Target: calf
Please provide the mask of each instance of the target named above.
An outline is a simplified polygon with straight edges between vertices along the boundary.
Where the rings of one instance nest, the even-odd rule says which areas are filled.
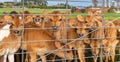
[[[26,24],[25,27],[26,28],[37,28],[33,30],[34,29],[30,30],[32,29],[28,30],[27,31],[26,29],[24,34],[26,35],[24,35],[27,47],[27,52],[34,52],[30,54],[29,53],[31,60],[29,61],[33,62],[36,61],[37,57],[36,59],[36,55],[40,55],[41,58],[43,62],[46,62],[46,58],[45,54],[48,54],[46,53],[51,54],[52,53],[59,56],[60,57],[64,58],[65,54],[64,55],[65,49],[68,49],[69,49],[67,45],[67,48],[65,47],[61,48],[63,45],[64,47],[64,44],[58,41],[54,41],[55,38],[48,33],[48,32],[49,31],[38,29],[42,27],[41,24],[42,26],[42,22],[40,25],[36,25],[31,22],[30,22]],[[72,52],[73,51],[67,51],[66,54],[66,58],[71,59],[73,57]],[[54,50],[57,50],[57,49],[59,50],[54,52]]]
[[[108,57],[111,56],[112,60],[112,62],[114,62],[115,49],[117,44],[118,44],[117,35],[117,31],[114,24],[110,21],[108,22],[106,22],[105,25],[105,31],[104,29],[105,33],[104,31],[105,39],[105,41],[103,43],[103,54],[106,55],[106,62],[108,62]]]
[[[71,26],[69,24],[69,20],[67,20],[66,20],[65,15],[67,13],[62,13],[58,11],[53,11],[52,13],[48,14],[48,17],[47,15],[45,22],[46,20],[45,25],[45,29],[46,27],[48,28],[52,28],[52,29],[48,31],[55,37],[55,40],[61,41],[63,43],[67,44],[68,43],[71,49],[74,48],[75,49],[74,45],[75,47],[75,43],[74,39],[77,38],[77,35],[75,31],[75,28],[71,28]],[[68,21],[68,25],[67,22],[67,21]],[[69,40],[64,40],[67,39]]]
[[[2,32],[1,37],[0,41],[1,41],[0,47],[1,51],[1,55],[4,55],[4,59],[3,62],[6,62],[7,58],[8,55],[9,62],[14,62],[14,56],[15,52],[17,52],[21,45],[21,28],[22,24],[21,26],[21,21],[18,16],[14,17],[14,18],[8,15],[4,15],[6,16],[3,16],[3,20],[5,24],[3,28],[1,28],[5,30],[1,30],[1,34]]]
[[[81,62],[85,62],[85,52],[86,44],[89,44],[90,42],[87,36],[87,33],[88,35],[86,28],[87,30],[86,25],[83,19],[79,16],[76,17],[78,18],[69,18],[69,22],[68,20],[69,24],[69,26],[76,29],[75,30],[75,31],[77,35],[76,34],[77,40],[78,41],[73,42],[74,44],[74,48],[76,48],[78,53],[79,58]]]
[[[88,30],[89,35],[88,36],[90,41],[90,45],[93,56],[94,62],[97,62],[97,59],[100,52],[100,48],[101,42],[100,44],[101,40],[102,36],[103,37],[102,29],[101,26],[102,28],[102,23],[94,18],[95,17],[89,16],[84,16],[86,17],[79,16],[79,17],[81,20],[82,18],[85,23],[89,31]]]
[[[117,47],[118,45],[118,54],[120,54],[120,46],[119,48],[120,44],[120,27],[119,29],[120,24],[120,20],[113,20],[113,24],[114,23],[117,30],[117,38],[119,41]],[[120,61],[120,58],[119,59]]]

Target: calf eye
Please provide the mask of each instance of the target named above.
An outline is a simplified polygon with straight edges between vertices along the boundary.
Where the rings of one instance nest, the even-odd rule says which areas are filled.
[[[86,20],[85,23],[88,23]]]
[[[13,25],[13,23],[12,22],[8,22],[9,25]]]
[[[70,53],[70,51],[65,51],[68,53]]]
[[[35,19],[34,17],[33,20]]]
[[[79,30],[77,29],[79,28],[75,28],[75,31]]]
[[[52,19],[49,19],[50,22],[52,22]]]
[[[62,19],[58,20],[61,21],[62,21]]]
[[[24,24],[19,24],[22,26],[24,26]]]
[[[0,25],[1,24],[4,22],[0,21]]]

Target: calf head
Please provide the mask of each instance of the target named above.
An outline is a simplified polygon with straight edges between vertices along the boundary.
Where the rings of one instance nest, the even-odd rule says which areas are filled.
[[[77,20],[78,20],[76,25],[77,29],[76,27],[77,30],[76,31],[78,35],[78,37],[82,37],[86,35],[87,37],[87,32],[86,23],[82,17],[83,16],[77,16]]]
[[[17,16],[12,17],[14,16],[12,16],[6,15],[3,17],[5,22],[10,25],[11,32],[15,34],[16,35],[21,35],[22,27],[22,22],[21,17]]]
[[[41,16],[37,15],[32,15],[34,16],[27,16],[25,19],[25,24],[28,23],[32,23],[36,25],[41,26],[43,25],[43,20],[45,19]]]
[[[100,49],[100,42],[98,41],[91,41],[90,44],[92,55],[95,57],[97,57],[99,53]]]
[[[83,23],[87,25],[85,26],[91,28],[95,26],[93,26],[94,24],[94,22],[93,17],[89,16],[86,16],[84,17],[80,15],[77,16],[78,21],[83,22],[85,22]]]
[[[48,15],[48,21],[51,21],[48,23],[50,23],[53,31],[55,32],[59,30],[59,28],[63,27],[63,26],[65,22],[65,18],[62,13],[61,13],[58,11],[54,11],[54,13],[53,11],[49,17]]]
[[[102,10],[98,9],[98,10],[89,11],[88,13],[91,17],[92,16],[101,21],[102,19]]]
[[[77,27],[79,28],[76,28],[76,31],[78,35],[78,37],[82,37],[87,35],[86,26],[84,24],[78,23]]]
[[[109,55],[111,53],[111,49],[115,49],[115,48],[119,41],[117,40],[103,40],[103,54],[105,55]]]

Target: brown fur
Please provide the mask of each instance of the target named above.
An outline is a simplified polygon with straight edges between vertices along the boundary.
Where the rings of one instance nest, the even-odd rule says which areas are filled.
[[[89,43],[89,41],[86,35],[87,35],[86,26],[85,22],[80,18],[82,17],[78,18],[80,17],[76,18],[69,18],[69,19],[68,23],[69,21],[69,26],[72,28],[77,29],[75,31],[77,35],[76,34],[77,38],[80,38],[80,40],[75,41],[74,44],[74,48],[76,48],[78,53],[79,58],[81,62],[85,62],[85,51],[86,45],[83,43]]]
[[[65,26],[66,28],[66,23],[65,19],[66,19],[63,13],[60,13],[59,11],[56,11],[52,12],[50,16],[49,15],[47,21],[48,19],[47,23],[48,21],[51,28],[52,26],[52,29],[53,33],[52,31],[53,34],[56,38],[56,40],[60,40],[61,42],[65,43],[67,42],[62,40],[65,39],[66,39],[66,29]],[[54,31],[54,27],[57,27],[56,31],[55,29]],[[69,38],[67,37],[69,39],[75,39],[73,38]],[[68,37],[69,35],[71,33],[68,33]],[[69,29],[68,30],[69,32]]]
[[[94,62],[98,61],[97,60],[97,56],[99,55],[100,51],[99,52],[101,38],[102,36],[102,30],[101,26],[102,28],[102,23],[101,22],[96,20],[94,17],[90,16],[86,16],[85,18],[82,18],[84,22],[85,22],[87,27],[89,27],[89,31],[90,29],[89,33],[90,43],[92,53],[94,57]]]
[[[9,49],[8,53],[9,51],[10,55],[12,52],[12,54],[16,52],[17,52],[21,45],[21,38],[20,34],[15,34],[14,31],[15,30],[21,31],[20,27],[21,29],[21,21],[17,16],[13,18],[10,16],[7,15],[3,16],[3,19],[4,23],[7,23],[5,24],[10,23],[12,24],[10,30],[11,28],[10,33],[11,34],[7,37],[3,38],[4,39],[0,42],[4,42],[0,44],[0,49],[4,49],[0,52],[2,52],[1,55],[4,55],[5,54],[7,49]],[[11,43],[12,43],[12,44],[11,45]]]
[[[51,41],[55,39],[50,35],[49,35],[47,31],[43,30],[25,30],[25,41],[27,41],[27,51],[30,52],[34,52],[30,54],[29,54],[31,58],[31,62],[36,60],[37,58],[36,57],[36,53],[41,56],[42,60],[42,61],[46,61],[45,57],[44,56],[47,52],[49,55],[50,51],[52,51],[57,50],[55,49],[62,47],[60,46],[64,46],[60,43],[58,41],[56,46],[56,41]],[[64,57],[64,53],[63,50],[64,52],[64,47],[61,49],[57,51],[59,52],[52,52],[52,53],[57,55],[61,57]],[[42,28],[39,26],[37,27],[31,24],[28,24],[24,27],[29,28]],[[66,56],[68,58],[72,58],[72,53],[73,52],[69,51]],[[35,42],[36,39],[38,41],[39,39],[39,42]],[[31,41],[33,42],[28,42]],[[48,41],[45,41],[46,40]]]
[[[118,42],[117,37],[117,31],[114,24],[110,21],[108,22],[106,22],[105,25],[105,30],[104,34],[105,36],[105,40],[103,44],[103,48],[104,46],[103,50],[103,54],[107,55],[106,56],[106,57],[107,59],[109,55],[109,53],[112,59],[112,62],[114,62],[115,48]],[[107,60],[106,58],[106,62],[108,62],[108,58]]]
[[[93,16],[96,20],[101,21],[102,21],[102,10],[98,9],[94,10],[93,10],[86,12],[91,16]]]
[[[66,44],[67,43],[72,42],[70,41],[75,41],[73,39],[77,38],[76,37],[75,29],[72,29],[72,28],[68,26],[70,28],[66,29],[66,20],[65,22],[66,19],[64,15],[64,13],[60,13],[59,11],[55,11],[51,13],[50,12],[50,17],[48,14],[47,19],[45,26],[46,28],[46,26],[52,28],[50,31],[50,33],[54,35],[55,39],[61,41],[61,42]],[[74,48],[74,42],[73,42],[70,44],[69,45],[71,49]],[[64,40],[64,39],[68,39],[69,40]],[[56,27],[57,27],[57,28],[56,29]],[[55,29],[54,30],[54,28],[55,28]]]
[[[30,25],[33,25],[34,27],[38,27],[38,26],[41,27],[40,29],[42,28],[43,24],[44,21],[42,16],[38,16],[38,15],[32,15],[32,16],[28,16],[25,18],[25,20],[24,20],[24,24],[28,24],[29,23]],[[26,40],[23,48],[21,49],[26,50],[27,46],[26,46]],[[35,19],[39,19],[39,21],[38,22],[35,21]],[[25,30],[27,30],[28,28],[25,27]],[[36,29],[36,28],[32,28],[32,29]],[[37,25],[36,23],[38,23]],[[38,28],[37,28],[38,29]]]
[[[120,20],[116,20],[112,22],[114,23],[117,30],[117,38],[119,41],[117,46],[120,46],[120,28],[119,29],[120,25]],[[118,49],[118,54],[120,54],[120,47]],[[120,58],[119,59],[120,61]]]
[[[28,11],[22,11],[24,12],[20,12],[21,16],[23,15],[21,14],[24,14],[24,18],[30,15],[31,13]]]

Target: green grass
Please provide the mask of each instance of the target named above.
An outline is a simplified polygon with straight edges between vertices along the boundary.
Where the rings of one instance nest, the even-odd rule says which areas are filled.
[[[41,14],[43,13],[44,9],[34,8],[23,8],[25,9],[19,8],[0,8],[0,14],[4,13],[2,12],[7,12],[8,13],[12,11],[17,11],[18,13],[24,10],[30,11],[30,13]],[[120,14],[114,13],[106,13],[104,14],[104,18],[105,20],[114,19],[119,19],[120,20],[119,16],[120,18]],[[73,13],[68,16],[71,18],[73,18],[80,14],[84,16],[85,15],[87,14],[85,13]],[[53,9],[47,9],[47,10],[49,13],[55,10]],[[63,13],[67,11],[65,10],[59,10]]]
[[[104,17],[105,15],[105,19],[109,20],[110,19],[117,19],[115,20],[119,19],[120,21],[120,14],[118,13],[105,13]]]

